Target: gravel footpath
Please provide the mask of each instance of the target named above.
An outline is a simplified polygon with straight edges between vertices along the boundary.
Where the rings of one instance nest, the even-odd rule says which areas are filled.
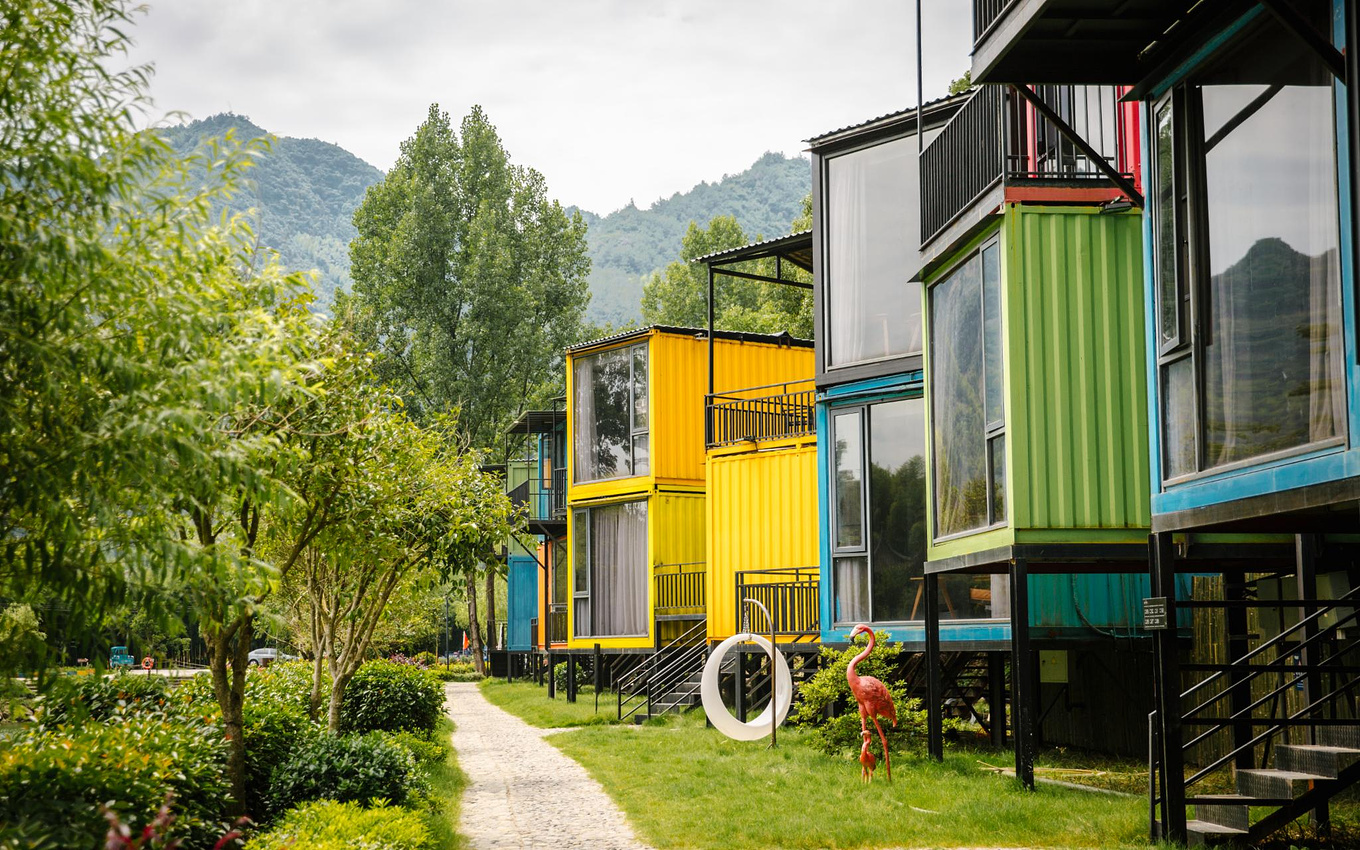
[[[463,799],[460,830],[478,850],[501,850],[505,848],[587,848],[594,850],[649,850],[634,835],[622,812],[584,768],[543,740],[548,731],[534,727],[485,700],[475,683],[450,683],[445,686],[446,711],[457,727],[451,739],[461,767],[470,781]]]

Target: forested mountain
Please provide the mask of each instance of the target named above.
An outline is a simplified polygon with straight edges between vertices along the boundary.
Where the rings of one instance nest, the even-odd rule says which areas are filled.
[[[639,319],[643,278],[680,257],[682,240],[691,220],[705,227],[714,216],[731,214],[750,237],[770,238],[787,234],[790,222],[800,214],[802,201],[810,190],[810,165],[807,159],[770,152],[762,156],[747,170],[712,183],[704,182],[687,191],[657,201],[645,210],[631,204],[604,217],[582,210],[589,227],[588,235],[592,265],[590,279],[592,298],[586,316],[592,321],[620,324]]]
[[[286,268],[300,270],[318,269],[316,308],[326,310],[336,290],[349,288],[349,243],[356,234],[351,218],[369,186],[382,180],[383,172],[336,145],[314,139],[276,137],[268,154],[250,173],[250,191],[238,197],[232,205],[239,209],[255,208],[259,214],[254,227],[261,244],[277,251]],[[268,136],[268,132],[240,115],[221,114],[163,131],[176,151],[191,152],[204,137],[220,137],[233,128],[239,141]]]
[[[691,220],[705,227],[715,215],[732,215],[751,238],[785,235],[810,188],[810,167],[807,159],[768,152],[745,171],[658,200],[645,210],[631,204],[604,217],[584,210],[592,268],[589,280],[592,297],[586,317],[595,323],[640,321],[643,278],[680,257],[682,240]],[[348,243],[357,235],[351,220],[368,187],[382,180],[384,173],[340,147],[320,140],[276,137],[269,153],[251,173],[251,191],[238,197],[233,207],[260,212],[254,228],[263,245],[275,249],[288,269],[318,269],[317,308],[325,311],[337,290],[350,288]],[[270,134],[239,114],[221,114],[163,131],[178,152],[192,151],[204,137],[219,137],[232,128],[242,141]]]

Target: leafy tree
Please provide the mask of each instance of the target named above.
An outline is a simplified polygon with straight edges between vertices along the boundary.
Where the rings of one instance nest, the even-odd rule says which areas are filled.
[[[383,182],[371,188],[354,217],[359,236],[351,245],[354,298],[342,299],[338,312],[377,355],[378,375],[398,388],[413,419],[422,422],[444,412],[457,411],[457,433],[472,447],[498,447],[504,428],[551,380],[566,345],[575,341],[588,296],[585,224],[578,213],[569,217],[557,202],[547,199],[545,182],[539,172],[512,164],[495,130],[480,107],[474,107],[456,132],[436,104],[415,134],[403,144],[400,157]]]
[[[948,88],[948,95],[956,95],[965,93],[973,87],[971,76],[971,69],[965,71],[963,76],[950,82]]]
[[[670,264],[644,284],[642,306],[644,323],[686,327],[707,327],[707,266],[692,260],[711,253],[744,246],[751,241],[733,216],[717,216],[704,229],[692,222],[683,239],[681,259]],[[804,339],[812,337],[811,292],[800,288],[717,275],[714,279],[715,327],[723,330],[768,333],[789,332]],[[776,268],[773,259],[738,264],[735,270],[775,277]],[[811,277],[786,263],[783,272],[785,278],[810,283]],[[804,206],[810,218],[810,195]]]

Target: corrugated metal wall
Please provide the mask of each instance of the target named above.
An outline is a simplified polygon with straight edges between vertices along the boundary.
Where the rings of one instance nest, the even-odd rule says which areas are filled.
[[[760,450],[708,454],[708,540],[707,551],[708,639],[720,640],[732,635],[737,627],[735,575],[738,571],[762,568],[812,567],[818,564],[817,471],[815,439],[772,441],[758,445]]]
[[[702,493],[691,494],[661,493],[654,497],[649,507],[651,531],[651,565],[703,563],[705,557],[705,499]]]
[[[1134,214],[1101,214],[1090,208],[1040,208],[1011,205],[1006,212],[1004,275],[1007,306],[1008,453],[1011,459],[1012,523],[1016,528],[1146,528],[1150,519],[1140,215]]]
[[[538,586],[538,564],[532,557],[513,555],[508,558],[507,591],[507,649],[514,651],[526,651],[532,648],[531,639],[530,620],[537,616]]]
[[[657,478],[673,481],[702,481],[704,477],[705,453],[704,412],[708,383],[708,357],[706,340],[694,336],[654,333],[650,351],[650,395],[652,406],[651,474]],[[719,340],[715,344],[715,388],[720,393],[782,382],[812,379],[814,372],[814,354],[813,349]]]

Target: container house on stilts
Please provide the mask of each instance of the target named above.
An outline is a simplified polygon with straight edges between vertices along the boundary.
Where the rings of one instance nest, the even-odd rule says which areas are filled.
[[[974,4],[974,80],[1029,97],[1051,87],[1127,86],[1140,114],[1139,145],[1148,206],[1141,225],[1143,352],[1149,437],[1146,457],[1150,504],[1150,576],[1156,640],[1155,710],[1150,715],[1151,834],[1180,842],[1252,844],[1303,815],[1326,825],[1330,798],[1360,780],[1360,624],[1356,620],[1360,570],[1360,369],[1357,365],[1356,182],[1360,111],[1360,11],[1344,0],[1141,1],[1123,5],[1102,0],[980,0]],[[1214,785],[1235,787],[1235,795],[1206,793]]]
[[[811,358],[811,344],[791,337],[651,326],[576,346],[567,350],[567,555],[570,577],[566,648],[568,698],[575,698],[574,669],[582,656],[590,655],[597,685],[616,689],[620,716],[683,700],[674,690],[689,677],[678,673],[702,658],[707,639],[705,410],[708,387],[720,392],[769,384],[799,373],[801,363]]]
[[[958,685],[947,650],[961,610],[974,612],[973,648],[988,655],[989,704],[1000,703],[1002,670],[1009,663],[1010,724],[1019,780],[1032,788],[1034,753],[1040,741],[1135,754],[1143,750],[1151,694],[1127,693],[1123,683],[1133,671],[1153,672],[1151,641],[1141,625],[1141,601],[1147,594],[1149,508],[1141,246],[1142,202],[1137,109],[1120,102],[1125,90],[1112,86],[983,86],[975,87],[946,125],[924,144],[920,157],[919,258],[911,295],[923,298],[925,515],[922,519],[924,562],[921,584],[930,752],[941,756],[942,705]],[[1003,714],[991,713],[994,742],[1004,742]]]
[[[513,506],[522,513],[525,539],[512,546],[507,565],[507,632],[508,674],[539,673],[538,655],[554,648],[566,648],[567,563],[566,558],[566,424],[565,399],[558,398],[550,409],[526,411],[506,431],[506,445],[511,471],[507,476],[507,493]]]

